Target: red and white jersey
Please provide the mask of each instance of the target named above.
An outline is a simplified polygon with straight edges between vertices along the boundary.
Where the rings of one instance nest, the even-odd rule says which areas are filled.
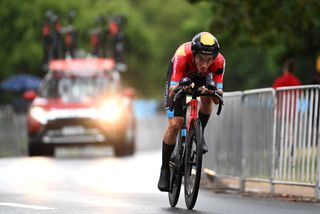
[[[213,80],[217,85],[218,89],[223,89],[223,79],[225,68],[225,60],[222,54],[220,52],[217,56],[206,72],[199,73],[195,64],[193,58],[191,47],[191,42],[186,42],[179,47],[176,51],[172,59],[173,66],[172,69],[172,73],[170,81],[170,85],[176,85],[183,77],[187,77],[192,80],[196,80],[196,79],[205,77],[209,73],[213,73]]]

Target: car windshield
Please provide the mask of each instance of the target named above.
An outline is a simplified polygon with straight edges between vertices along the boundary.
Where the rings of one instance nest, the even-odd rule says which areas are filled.
[[[115,91],[115,84],[113,84],[112,80],[106,76],[63,76],[62,76],[48,78],[41,88],[39,96],[49,98],[60,97],[65,100],[72,100],[70,101],[78,100],[82,100],[87,98],[101,95]]]

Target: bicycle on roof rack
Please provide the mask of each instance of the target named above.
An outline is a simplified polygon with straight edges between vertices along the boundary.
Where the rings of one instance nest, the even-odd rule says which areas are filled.
[[[178,135],[178,142],[170,159],[169,165],[170,167],[170,177],[169,202],[171,207],[175,207],[178,201],[180,193],[182,181],[182,177],[184,176],[184,182],[185,202],[188,209],[193,209],[197,199],[201,177],[202,163],[202,147],[203,139],[201,122],[198,118],[198,104],[199,102],[197,98],[203,96],[214,96],[218,98],[219,102],[217,113],[217,115],[220,115],[223,103],[223,98],[215,89],[213,93],[202,93],[200,89],[184,89],[179,87],[174,90],[174,100],[170,110],[172,110],[175,102],[180,96],[191,96],[191,100],[187,102],[186,99],[181,99],[184,101],[183,106],[183,111],[184,123]]]

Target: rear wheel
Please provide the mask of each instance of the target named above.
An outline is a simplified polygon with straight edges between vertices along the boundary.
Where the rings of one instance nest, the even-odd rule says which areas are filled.
[[[186,143],[185,166],[185,182],[184,186],[185,190],[185,202],[188,209],[192,209],[196,202],[198,194],[200,181],[201,177],[202,163],[202,130],[200,121],[197,119],[192,122],[189,133]]]
[[[175,207],[178,201],[180,194],[182,179],[182,177],[184,173],[184,162],[183,158],[184,154],[183,155],[184,150],[185,140],[185,135],[181,134],[185,132],[185,131],[180,130],[177,139],[178,137],[178,143],[177,143],[172,155],[170,159],[170,184],[169,201],[171,207]]]
[[[170,193],[169,191],[169,202],[171,207],[175,207],[178,201],[180,193],[182,180],[182,175],[175,173],[171,176],[173,176],[172,181],[172,189]],[[173,172],[170,172],[170,176],[171,174]]]
[[[179,163],[181,159],[176,157],[180,156],[177,151],[178,145],[177,146],[173,155],[176,158],[170,158],[174,160],[171,161],[170,159],[170,182],[171,190],[168,194],[169,198],[169,202],[171,207],[175,207],[178,201],[180,193],[182,180],[182,174],[177,166],[179,166],[180,163]]]

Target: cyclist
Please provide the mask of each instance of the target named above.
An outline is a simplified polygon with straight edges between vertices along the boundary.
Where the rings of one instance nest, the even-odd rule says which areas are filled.
[[[202,87],[201,90],[205,93],[211,92],[206,86],[210,84],[215,86],[217,91],[222,95],[223,91],[223,79],[225,68],[225,60],[223,56],[219,51],[220,46],[217,39],[210,32],[201,32],[194,36],[192,40],[181,45],[176,51],[168,68],[165,95],[165,99],[168,121],[168,125],[165,131],[162,144],[162,163],[160,176],[158,184],[158,189],[161,191],[169,191],[169,163],[170,157],[174,149],[177,135],[183,123],[183,118],[182,101],[176,101],[173,111],[169,110],[173,100],[173,90],[179,86],[179,82],[185,77],[191,78],[192,84],[186,87],[193,87],[197,88]],[[199,112],[199,118],[202,124],[203,131],[208,121],[213,107],[213,103],[218,104],[218,99],[214,97],[201,97],[201,104]],[[208,151],[207,145],[203,141],[203,154]]]

